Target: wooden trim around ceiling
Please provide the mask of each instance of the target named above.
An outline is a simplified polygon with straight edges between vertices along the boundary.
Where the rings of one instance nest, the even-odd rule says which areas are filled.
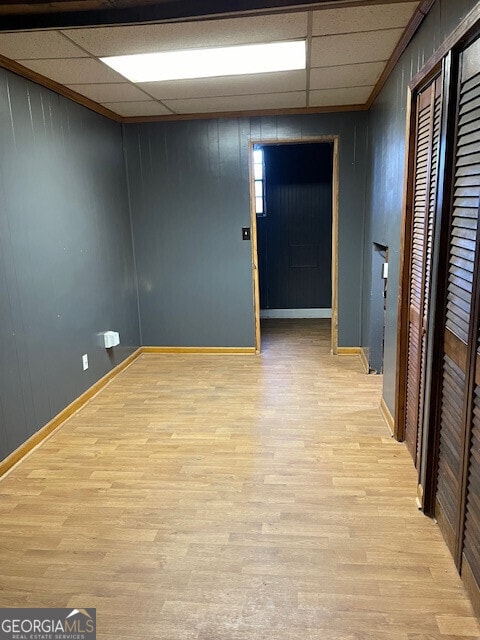
[[[61,84],[26,67],[15,61],[4,56],[0,55],[0,67],[8,70],[16,74],[34,82],[63,96],[97,113],[117,122],[122,122],[122,117],[100,104],[95,102],[84,96]]]
[[[225,118],[236,118],[266,116],[297,115],[340,112],[365,111],[366,105],[357,104],[355,105],[337,105],[325,107],[311,107],[275,109],[249,110],[226,112],[195,113],[189,114],[179,114],[152,116],[142,116],[124,117],[120,120],[125,124],[130,123],[136,123],[191,120]]]
[[[422,0],[412,17],[401,38],[388,61],[386,66],[372,92],[366,104],[366,110],[369,110],[382,90],[396,65],[408,46],[425,18],[435,3],[435,0]]]
[[[475,27],[480,20],[480,1],[466,16],[452,33],[446,39],[421,69],[413,78],[410,83],[410,87],[412,90],[416,88],[425,81],[426,77],[441,63],[442,59],[464,39],[468,37],[470,33]]]

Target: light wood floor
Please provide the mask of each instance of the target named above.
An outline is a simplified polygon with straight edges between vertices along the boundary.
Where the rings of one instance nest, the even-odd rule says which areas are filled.
[[[102,639],[215,640],[468,640],[480,637],[479,628],[437,526],[415,509],[415,476],[407,450],[390,438],[379,411],[381,377],[364,375],[358,356],[329,356],[329,330],[327,321],[272,321],[264,331],[264,353],[260,356],[144,355],[123,373],[54,436],[0,482],[0,606],[97,607],[98,637]]]

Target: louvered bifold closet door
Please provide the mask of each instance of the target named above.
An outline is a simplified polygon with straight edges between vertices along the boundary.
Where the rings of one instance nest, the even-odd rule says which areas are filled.
[[[473,298],[474,302],[470,320],[470,370],[469,401],[467,407],[467,423],[465,455],[465,501],[463,513],[464,519],[461,523],[463,537],[462,574],[478,607],[480,603],[480,254],[480,228],[477,234],[477,251],[473,283],[474,287]],[[473,213],[476,205],[478,221],[480,210],[480,39],[466,51],[463,62],[468,77],[461,103],[461,113],[466,123],[459,129],[459,141],[468,152],[463,155],[464,159],[462,181],[463,197],[468,199],[469,211]]]
[[[471,352],[474,347],[471,343],[475,324],[475,300],[479,293],[473,290],[477,251],[477,230],[480,189],[480,48],[478,41],[463,51],[460,60],[460,74],[455,151],[453,171],[453,203],[449,235],[447,298],[443,351],[443,361],[436,502],[435,513],[445,539],[457,562],[463,535],[463,521],[462,515],[465,496],[465,448],[469,422],[467,418],[470,399],[469,389]]]
[[[435,210],[442,103],[441,94],[442,83],[439,77],[418,95],[416,109],[417,117],[415,143],[415,160],[412,217],[412,226],[409,298],[409,315],[406,384],[405,442],[417,466],[419,460],[422,429],[426,344],[426,329],[429,300]]]
[[[470,588],[474,590],[480,595],[480,332],[477,337],[477,343],[475,377],[471,411],[471,431],[469,439],[468,456],[468,467],[465,514],[464,536],[462,566],[462,574]]]

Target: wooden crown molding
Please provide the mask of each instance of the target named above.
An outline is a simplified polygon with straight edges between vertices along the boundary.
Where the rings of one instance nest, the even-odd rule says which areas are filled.
[[[34,82],[63,96],[97,113],[117,122],[121,122],[122,118],[118,114],[63,85],[24,66],[19,63],[4,56],[0,55],[0,67],[8,70],[16,74]]]
[[[366,110],[370,109],[383,88],[400,58],[412,40],[417,31],[434,4],[436,0],[423,0],[417,8],[405,30],[401,38],[388,61],[386,66],[372,92],[366,104]]]
[[[243,118],[265,116],[300,115],[341,112],[364,111],[367,106],[360,104],[354,105],[338,105],[322,107],[285,108],[279,109],[268,109],[249,111],[248,110],[240,111],[184,114],[177,114],[158,116],[145,116],[123,117],[122,122],[127,124],[132,123],[159,122],[213,119]]]

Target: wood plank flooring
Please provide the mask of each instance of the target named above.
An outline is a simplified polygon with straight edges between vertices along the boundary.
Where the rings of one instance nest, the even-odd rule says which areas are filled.
[[[478,624],[437,526],[415,508],[416,478],[408,452],[391,438],[379,410],[381,377],[364,375],[359,356],[329,356],[329,321],[270,321],[263,332],[263,355],[144,355],[120,375],[65,426],[0,482],[0,606],[96,607],[99,639],[218,640],[467,640],[480,637]]]

